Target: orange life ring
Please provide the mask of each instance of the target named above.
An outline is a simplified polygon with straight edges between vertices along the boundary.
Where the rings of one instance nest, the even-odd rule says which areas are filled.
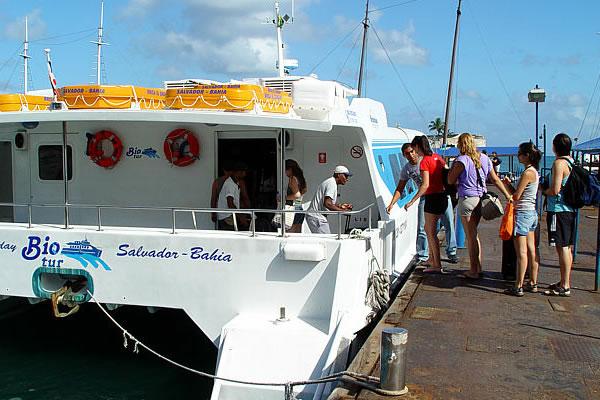
[[[113,132],[107,130],[103,130],[93,134],[88,134],[87,154],[93,162],[102,167],[107,168],[112,168],[118,163],[122,154],[123,146],[119,137]],[[105,155],[102,147],[102,143],[105,139],[111,142],[113,149],[112,154]]]
[[[180,128],[172,131],[167,136],[164,142],[163,149],[165,156],[173,165],[183,167],[191,164],[198,158],[200,150],[200,145],[194,133],[189,130]]]

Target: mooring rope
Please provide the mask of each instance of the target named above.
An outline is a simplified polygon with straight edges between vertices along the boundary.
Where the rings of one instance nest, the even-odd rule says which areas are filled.
[[[122,332],[124,340],[123,346],[127,349],[129,341],[133,341],[133,352],[138,354],[140,347],[146,350],[155,356],[170,364],[187,371],[205,378],[244,385],[267,386],[271,386],[284,387],[285,400],[291,400],[296,399],[292,388],[295,386],[319,384],[340,381],[350,384],[354,384],[360,387],[380,395],[389,396],[397,396],[398,392],[384,390],[372,385],[381,383],[379,378],[371,376],[348,371],[343,371],[325,376],[321,378],[317,379],[299,381],[279,382],[260,382],[250,381],[221,377],[194,369],[179,363],[159,353],[136,338],[114,319],[93,295],[89,290],[86,291],[93,301],[114,325],[118,327]]]
[[[372,246],[370,248],[371,252],[370,269],[365,298],[365,304],[371,307],[371,311],[366,318],[368,323],[372,322],[380,312],[387,308],[390,298],[390,279],[389,275],[385,269],[381,267],[375,255]],[[354,227],[349,234],[349,238],[369,239],[369,237],[364,235],[362,230]]]

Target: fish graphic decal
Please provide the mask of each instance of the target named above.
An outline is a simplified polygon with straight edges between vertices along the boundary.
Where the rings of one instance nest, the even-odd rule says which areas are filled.
[[[86,268],[89,264],[96,268],[102,266],[105,270],[110,271],[111,269],[106,262],[101,259],[102,250],[99,249],[91,244],[87,239],[84,239],[79,241],[68,242],[65,247],[61,250],[61,254],[72,259],[79,261],[82,266]]]

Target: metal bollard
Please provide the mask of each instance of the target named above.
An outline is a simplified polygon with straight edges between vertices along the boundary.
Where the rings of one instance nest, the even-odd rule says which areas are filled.
[[[381,389],[392,392],[396,392],[399,394],[406,393],[407,389],[405,384],[406,362],[406,356],[408,336],[408,331],[403,328],[392,328],[383,328],[381,339],[381,356],[380,385]]]

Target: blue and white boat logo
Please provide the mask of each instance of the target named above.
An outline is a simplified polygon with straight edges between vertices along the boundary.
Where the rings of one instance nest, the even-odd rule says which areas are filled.
[[[144,157],[151,158],[160,158],[160,157],[157,152],[157,150],[150,147],[142,149],[142,148],[137,147],[133,146],[135,147],[129,147],[126,153],[125,152],[126,157],[131,157],[135,159],[140,159]]]
[[[86,238],[82,240],[78,241],[67,242],[65,247],[62,247],[61,254],[67,257],[77,260],[84,268],[91,264],[94,268],[98,268],[100,264],[104,269],[110,271],[111,269],[106,262],[101,259],[102,250],[92,245]]]

